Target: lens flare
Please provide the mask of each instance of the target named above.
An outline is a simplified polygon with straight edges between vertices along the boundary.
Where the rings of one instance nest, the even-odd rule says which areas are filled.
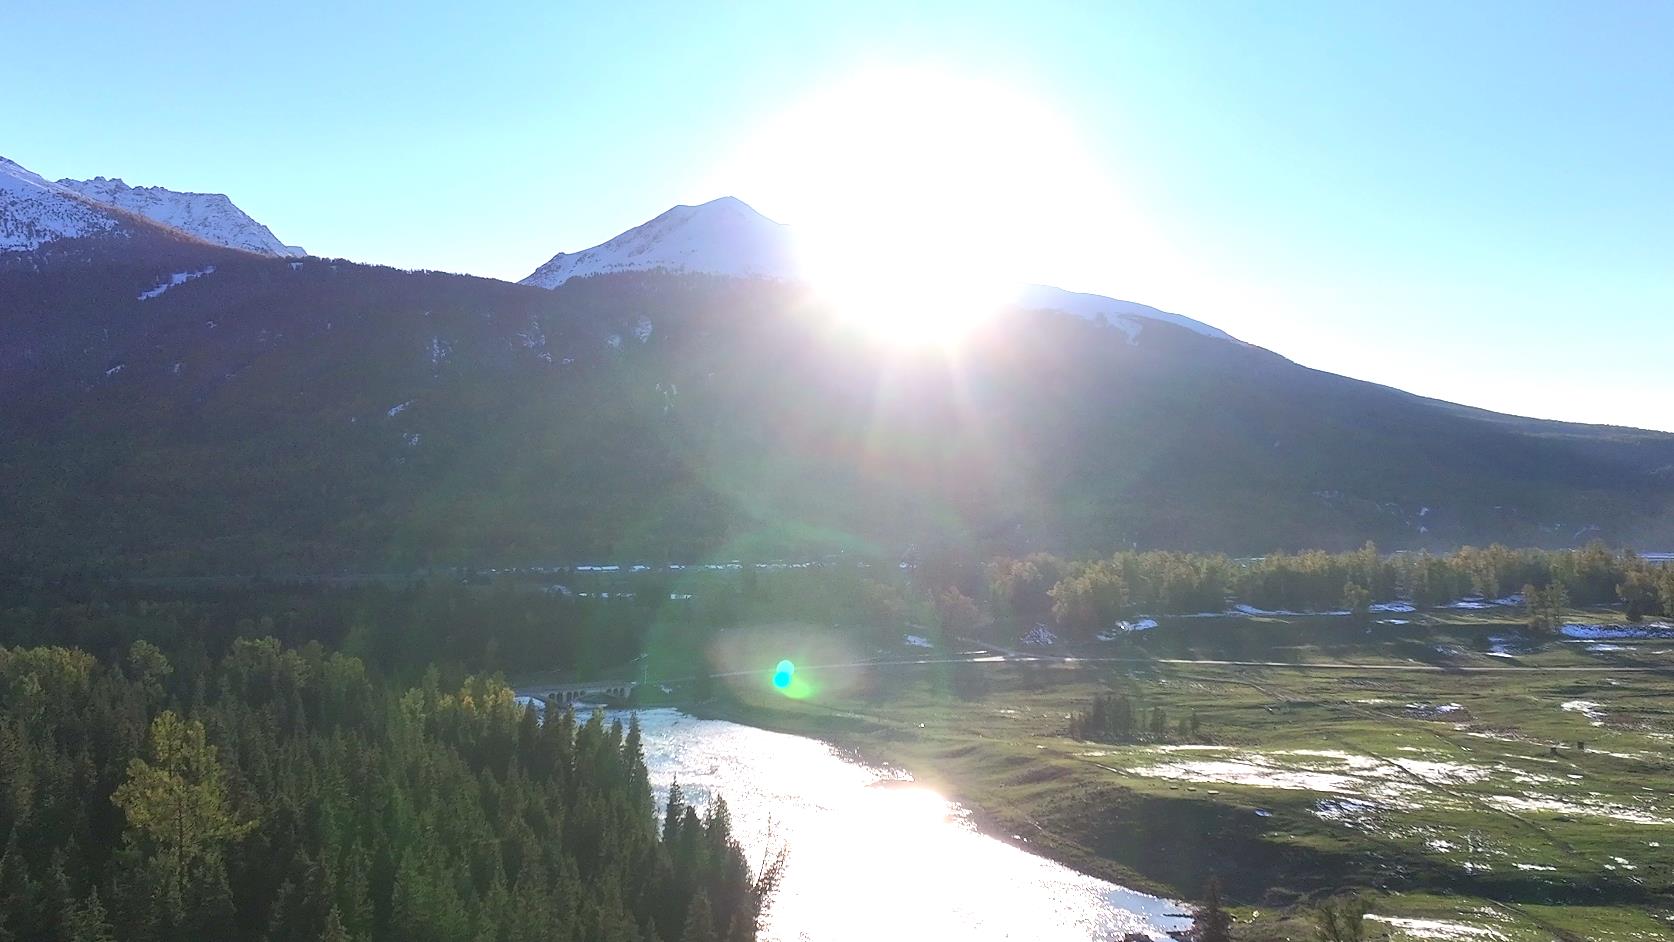
[[[792,682],[795,670],[794,664],[788,660],[781,660],[776,666],[772,681],[775,687],[780,690],[785,690],[789,688]]]

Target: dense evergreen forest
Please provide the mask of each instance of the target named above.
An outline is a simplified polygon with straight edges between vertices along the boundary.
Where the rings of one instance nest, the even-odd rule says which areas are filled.
[[[81,941],[182,939],[357,940],[750,940],[774,874],[756,878],[731,835],[724,801],[701,816],[673,794],[658,823],[636,727],[564,715],[542,723],[498,680],[473,675],[446,687],[433,668],[412,688],[386,683],[361,660],[312,643],[293,649],[267,637],[230,637],[215,658],[193,640],[176,659],[141,639],[103,658],[63,645],[0,648],[0,939]],[[86,632],[116,638],[135,625],[113,607],[87,619]]]

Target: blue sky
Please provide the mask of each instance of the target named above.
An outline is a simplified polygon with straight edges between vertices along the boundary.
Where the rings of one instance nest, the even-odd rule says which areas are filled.
[[[9,101],[0,119],[0,153],[50,177],[121,176],[131,183],[225,192],[282,238],[319,254],[517,279],[555,252],[586,247],[677,204],[729,193],[759,203],[748,179],[728,179],[739,142],[784,111],[867,68],[922,65],[1015,88],[1061,115],[1124,199],[1110,229],[1144,233],[1141,246],[1035,277],[1192,315],[1306,364],[1447,399],[1523,414],[1674,429],[1674,55],[1674,3],[961,3],[725,4],[406,3],[383,11],[328,4],[22,2],[7,13]]]

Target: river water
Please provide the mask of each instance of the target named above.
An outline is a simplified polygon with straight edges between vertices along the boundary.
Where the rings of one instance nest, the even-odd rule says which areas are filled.
[[[790,849],[785,879],[767,917],[762,938],[768,942],[872,942],[942,940],[1107,940],[1131,931],[1166,940],[1165,930],[1187,928],[1181,905],[1089,877],[976,831],[960,809],[899,773],[863,765],[816,740],[659,709],[640,712],[646,761],[661,804],[676,777],[689,801],[704,807],[716,792],[727,799],[737,837],[755,862],[780,843]]]

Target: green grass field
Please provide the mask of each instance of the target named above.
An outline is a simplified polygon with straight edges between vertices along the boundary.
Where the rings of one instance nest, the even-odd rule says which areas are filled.
[[[1376,916],[1367,928],[1392,938],[1648,940],[1674,938],[1674,638],[1577,642],[1526,637],[1508,610],[1401,616],[1411,623],[1360,629],[1330,618],[1170,619],[1144,635],[1053,652],[1082,660],[854,668],[810,673],[816,689],[846,691],[793,702],[762,683],[740,683],[725,713],[748,722],[819,735],[905,768],[971,807],[987,829],[1090,872],[1143,888],[1194,898],[1213,873],[1239,905],[1241,938],[1309,938],[1301,917],[1309,901],[1342,891],[1369,894]],[[1067,736],[1068,716],[1111,690],[1166,712],[1171,724],[1196,712],[1203,725],[1197,738],[1119,745],[1079,742]],[[1309,668],[1168,663],[1165,659],[1236,659],[1291,662]],[[1618,613],[1576,612],[1573,622],[1620,623]]]

